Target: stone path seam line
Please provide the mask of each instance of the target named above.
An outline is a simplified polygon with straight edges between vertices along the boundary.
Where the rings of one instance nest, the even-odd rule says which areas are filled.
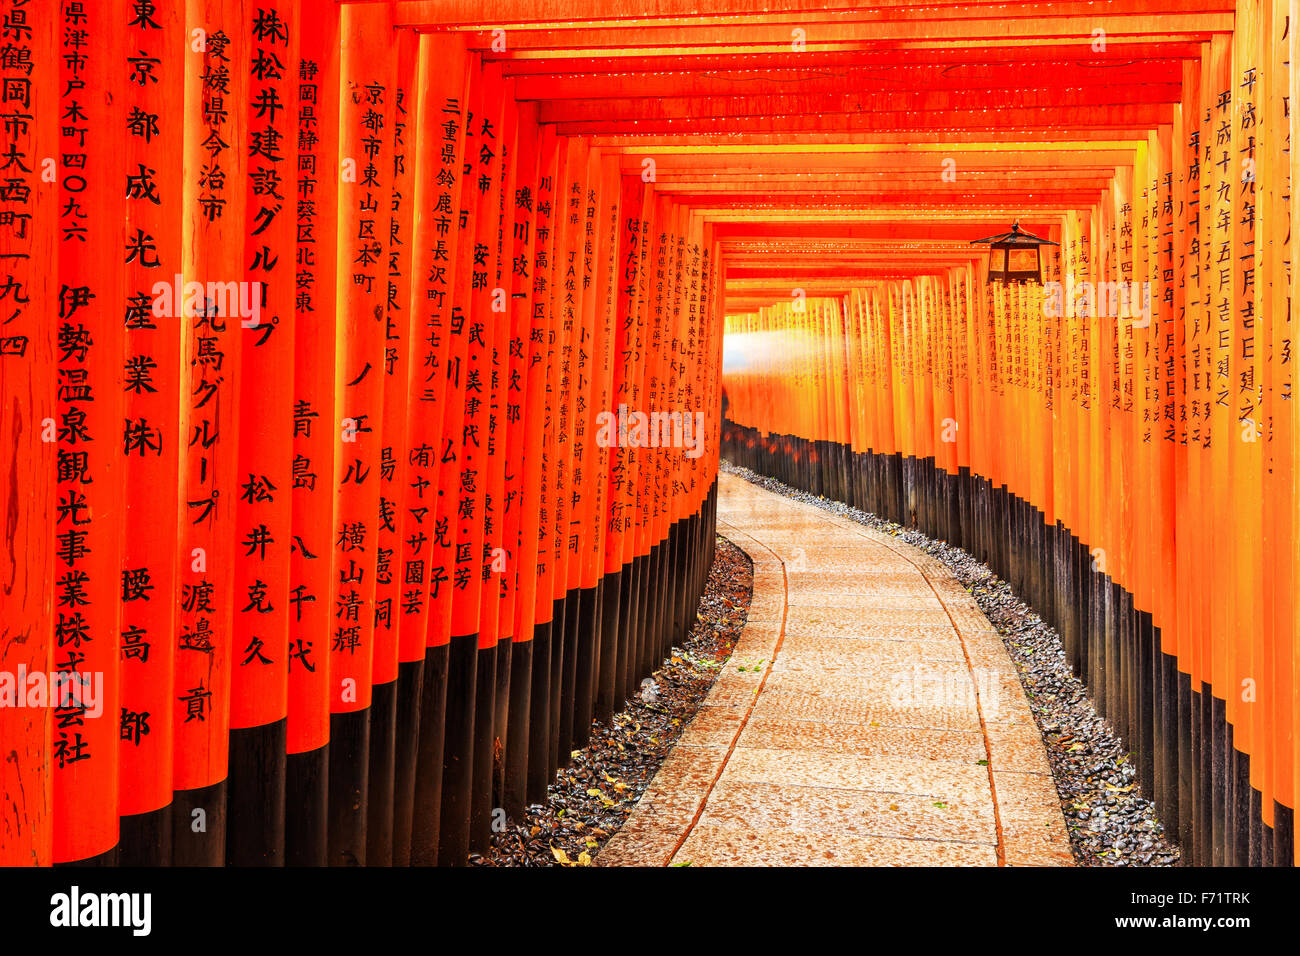
[[[1005,866],[1006,855],[993,768],[993,756],[978,681],[973,681],[973,687],[987,761],[986,766],[992,798],[992,806],[996,837],[995,849],[999,866]],[[915,566],[943,606],[961,645],[967,668],[974,675],[969,650],[961,631],[952,615],[947,603],[925,570],[906,554],[890,546],[888,542],[880,541],[886,548],[896,553]]]
[[[1069,837],[1040,734],[1004,643],[970,596],[941,563],[918,549],[841,516],[772,493],[732,475],[720,475],[718,529],[753,560],[754,589],[745,627],[724,668],[628,818],[595,857],[594,865],[1073,865]],[[936,677],[944,690],[936,697],[924,689]]]
[[[682,833],[669,855],[666,865],[671,865],[673,859],[694,830],[705,810],[709,799],[717,785],[756,706],[772,670],[771,666],[765,669],[757,691],[751,700],[732,739],[725,755],[705,793],[690,823]],[[744,532],[719,517],[717,521],[718,526],[732,533],[727,536],[734,544],[739,537],[748,538],[758,546],[768,551],[780,565],[784,590],[782,620],[771,662],[774,666],[784,640],[786,621],[788,617],[788,579],[785,563],[776,552],[751,535]]]

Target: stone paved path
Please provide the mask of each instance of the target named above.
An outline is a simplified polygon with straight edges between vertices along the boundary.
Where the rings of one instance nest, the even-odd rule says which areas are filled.
[[[1044,748],[1013,666],[998,636],[972,599],[942,564],[898,539],[720,474],[719,532],[750,554],[754,564],[754,597],[740,642],[705,702],[660,769],[628,821],[596,857],[596,865],[1071,865],[1069,841]]]

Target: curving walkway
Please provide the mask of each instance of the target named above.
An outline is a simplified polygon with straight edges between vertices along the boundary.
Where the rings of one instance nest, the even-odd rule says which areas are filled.
[[[746,628],[725,670],[627,821],[596,857],[596,865],[1071,865],[1069,841],[1042,741],[1003,643],[972,599],[941,563],[909,545],[851,521],[765,491],[732,475],[720,474],[719,531],[753,558],[754,592]]]

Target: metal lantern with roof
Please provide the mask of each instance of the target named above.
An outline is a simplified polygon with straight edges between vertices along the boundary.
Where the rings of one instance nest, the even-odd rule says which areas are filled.
[[[1055,246],[1059,244],[1021,230],[1018,219],[1010,232],[972,241],[972,243],[988,243],[991,249],[988,271],[988,282],[1018,283],[1025,282],[1042,283],[1040,247],[1046,245]]]

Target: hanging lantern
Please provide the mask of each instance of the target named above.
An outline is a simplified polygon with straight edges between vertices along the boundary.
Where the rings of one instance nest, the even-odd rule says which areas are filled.
[[[1016,220],[1011,232],[971,241],[974,243],[988,243],[992,251],[988,271],[988,281],[1008,283],[1031,282],[1042,283],[1040,246],[1059,244],[1023,231]]]

